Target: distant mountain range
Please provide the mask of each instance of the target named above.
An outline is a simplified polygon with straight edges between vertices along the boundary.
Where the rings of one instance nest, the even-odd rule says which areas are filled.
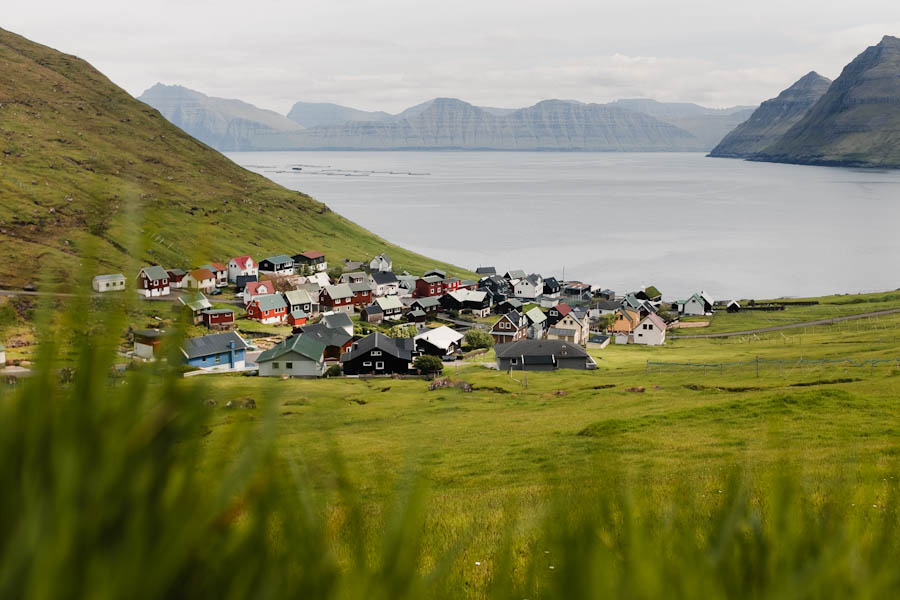
[[[844,68],[840,76],[833,83],[815,73],[808,74],[774,99],[764,102],[748,121],[734,130],[711,152],[710,156],[739,157],[760,161],[833,166],[875,167],[900,167],[900,39],[886,35],[879,44],[869,47]]]
[[[158,109],[165,117],[191,135],[222,151],[249,150],[334,149],[436,149],[644,151],[708,151],[726,133],[752,113],[753,107],[713,109],[686,103],[663,103],[647,99],[622,100],[608,104],[587,104],[571,100],[548,100],[522,109],[479,107],[451,97],[434,99],[409,108],[398,114],[364,111],[334,104],[297,102],[286,117],[241,101],[210,97],[183,87],[157,84],[137,98]]]

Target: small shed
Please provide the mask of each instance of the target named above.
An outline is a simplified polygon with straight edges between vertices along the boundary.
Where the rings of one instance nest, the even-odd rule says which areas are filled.
[[[742,309],[740,303],[735,300],[732,300],[727,304],[726,309],[728,313],[739,313]]]
[[[92,281],[92,287],[94,291],[98,292],[121,291],[125,290],[126,279],[124,275],[118,273],[116,274],[108,274],[95,276]]]
[[[152,329],[137,330],[133,333],[134,345],[134,355],[148,360],[153,360],[162,340],[163,331]]]
[[[368,323],[375,324],[383,322],[384,318],[384,312],[377,302],[363,308],[360,315],[361,320]]]
[[[308,317],[307,313],[301,309],[297,309],[292,311],[288,314],[287,321],[291,326],[298,327],[306,324]]]
[[[201,315],[203,324],[210,329],[229,329],[233,327],[235,323],[235,314],[234,310],[226,308],[220,308],[216,309],[210,308],[202,311]]]

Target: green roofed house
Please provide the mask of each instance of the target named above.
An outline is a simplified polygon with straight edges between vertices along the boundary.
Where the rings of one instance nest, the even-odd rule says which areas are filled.
[[[121,291],[125,289],[126,279],[123,274],[108,274],[104,275],[98,275],[93,278],[92,283],[93,290],[98,292]]]
[[[257,360],[260,376],[277,377],[322,377],[325,372],[325,364],[324,353],[326,345],[321,341],[310,335],[301,334],[287,338],[275,346],[261,353]]]
[[[137,277],[137,293],[145,297],[155,297],[168,295],[170,292],[170,285],[168,272],[161,266],[155,265],[144,267],[140,270]]]
[[[196,292],[187,295],[178,297],[179,304],[176,304],[175,307],[183,306],[190,312],[193,324],[199,324],[203,321],[202,313],[211,308],[211,303],[202,293]]]

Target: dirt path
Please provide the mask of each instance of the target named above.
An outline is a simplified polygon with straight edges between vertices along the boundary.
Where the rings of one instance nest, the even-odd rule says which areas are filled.
[[[714,338],[719,338],[743,335],[749,335],[774,331],[806,327],[832,324],[840,322],[900,313],[900,308],[898,308],[832,318],[805,322],[788,324],[741,331],[691,335],[674,335],[666,336],[671,339]]]

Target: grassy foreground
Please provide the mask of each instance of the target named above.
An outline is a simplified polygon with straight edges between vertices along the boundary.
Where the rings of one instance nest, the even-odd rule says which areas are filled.
[[[662,348],[612,347],[596,352],[601,368],[594,372],[535,373],[507,375],[470,363],[448,374],[474,384],[475,391],[431,390],[419,379],[288,381],[230,376],[176,378],[162,363],[113,376],[110,370],[119,333],[129,316],[108,311],[86,320],[83,304],[52,321],[87,335],[74,337],[77,366],[73,379],[51,366],[64,345],[42,325],[38,371],[25,385],[0,387],[0,532],[0,597],[62,597],[555,598],[625,596],[639,598],[882,597],[899,589],[897,390],[900,316],[885,317],[861,331],[817,326],[795,341],[680,340]],[[648,371],[647,361],[678,363],[748,363],[756,357],[786,362],[843,357],[883,360],[874,366],[820,365],[764,369],[676,367]]]

